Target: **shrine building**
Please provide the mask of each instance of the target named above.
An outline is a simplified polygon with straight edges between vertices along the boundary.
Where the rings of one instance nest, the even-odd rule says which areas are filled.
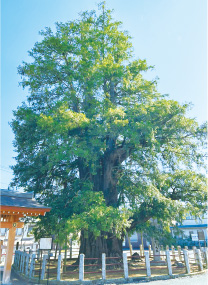
[[[6,255],[3,274],[2,284],[9,284],[10,280],[12,261],[14,248],[16,229],[24,227],[24,223],[19,219],[26,217],[34,217],[40,215],[44,215],[52,209],[39,204],[33,197],[33,193],[22,193],[9,190],[2,190],[1,188],[0,203],[1,218],[0,221],[0,228],[5,228],[9,229],[8,240],[7,244]]]

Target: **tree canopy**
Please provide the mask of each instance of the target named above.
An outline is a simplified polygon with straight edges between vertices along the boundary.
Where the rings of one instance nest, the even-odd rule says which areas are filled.
[[[55,32],[50,28],[41,31],[42,41],[36,43],[30,52],[31,62],[23,62],[18,71],[22,78],[21,86],[28,90],[28,98],[14,113],[14,119],[11,124],[15,135],[14,145],[17,151],[16,164],[13,168],[15,176],[14,183],[28,191],[32,191],[43,204],[52,205],[52,210],[46,217],[53,216],[56,221],[62,221],[68,232],[75,234],[81,231],[85,238],[90,234],[96,239],[102,236],[107,240],[110,235],[122,240],[126,230],[131,231],[143,226],[152,218],[170,225],[171,221],[181,219],[186,212],[200,215],[206,208],[206,180],[203,174],[206,125],[199,126],[195,119],[189,118],[186,114],[189,104],[181,104],[157,92],[157,79],[149,80],[145,79],[145,73],[153,68],[147,64],[146,60],[138,59],[133,56],[133,49],[130,35],[121,29],[121,22],[113,20],[111,11],[107,10],[103,4],[100,12],[91,11],[82,13],[77,20],[64,23],[56,23]]]

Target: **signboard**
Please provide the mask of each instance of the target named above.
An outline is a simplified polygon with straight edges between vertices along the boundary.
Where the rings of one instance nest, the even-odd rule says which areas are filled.
[[[198,241],[198,234],[191,234],[192,241]]]
[[[43,250],[51,250],[52,248],[52,238],[40,238],[40,249]]]
[[[205,240],[205,236],[203,231],[198,231],[198,239],[201,240]]]

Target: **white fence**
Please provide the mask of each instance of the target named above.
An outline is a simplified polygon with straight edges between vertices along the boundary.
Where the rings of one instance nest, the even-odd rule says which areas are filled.
[[[160,255],[154,256],[151,250],[147,251],[143,251],[143,256],[137,254],[132,256],[128,256],[126,252],[123,253],[123,257],[119,259],[121,263],[116,264],[120,264],[119,268],[113,272],[118,272],[120,271],[123,276],[123,278],[128,279],[134,270],[138,272],[139,270],[143,270],[143,271],[147,277],[152,276],[152,272],[157,264],[165,266],[169,275],[174,275],[173,270],[176,262],[184,268],[184,273],[188,273],[193,272],[192,269],[194,265],[197,271],[201,271],[207,266],[208,260],[208,249],[206,248],[199,249],[193,248],[193,251],[189,251],[186,249],[182,250],[179,248],[176,252],[173,246],[171,250],[162,251]],[[50,262],[50,257],[44,254],[42,258],[36,254],[32,253],[28,253],[20,251],[16,251],[14,259],[14,268],[29,279],[35,277],[35,266],[39,265],[39,279],[46,280],[47,266]],[[95,273],[86,271],[86,266],[89,266],[89,261],[96,259],[85,258],[84,254],[80,254],[79,259],[79,264],[75,265],[68,265],[71,266],[77,266],[77,278],[81,281],[85,280],[85,273]],[[53,272],[56,271],[56,276],[53,275],[53,279],[58,281],[62,280],[63,268],[63,260],[62,255],[59,255],[57,260],[53,260],[54,264]],[[102,256],[101,261],[100,275],[103,280],[107,279],[106,275],[113,270],[108,270],[110,265],[106,260],[112,259],[115,257],[107,257],[103,252]],[[143,264],[141,268],[133,268],[132,264],[135,266],[137,260],[139,264]],[[36,279],[37,277],[37,271],[36,273]]]

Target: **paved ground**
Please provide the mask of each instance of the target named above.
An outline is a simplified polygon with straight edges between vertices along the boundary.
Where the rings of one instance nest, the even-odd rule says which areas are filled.
[[[20,276],[16,274],[12,271],[11,276],[11,284],[14,285],[12,284],[17,285],[26,285],[33,284],[28,282],[27,280],[27,283],[24,279],[20,278]]]
[[[140,284],[155,285],[207,285],[208,283],[208,273],[204,273],[206,274],[201,274],[187,277],[175,278],[177,279],[163,280],[153,281],[146,283],[128,283],[128,285]],[[124,285],[123,283],[122,285]]]
[[[26,281],[22,279],[12,271],[11,276],[10,285],[29,285],[33,283],[24,282]],[[2,280],[2,277],[3,273],[1,270],[0,275],[1,273],[0,277],[0,280]],[[0,284],[2,284],[1,281]]]

